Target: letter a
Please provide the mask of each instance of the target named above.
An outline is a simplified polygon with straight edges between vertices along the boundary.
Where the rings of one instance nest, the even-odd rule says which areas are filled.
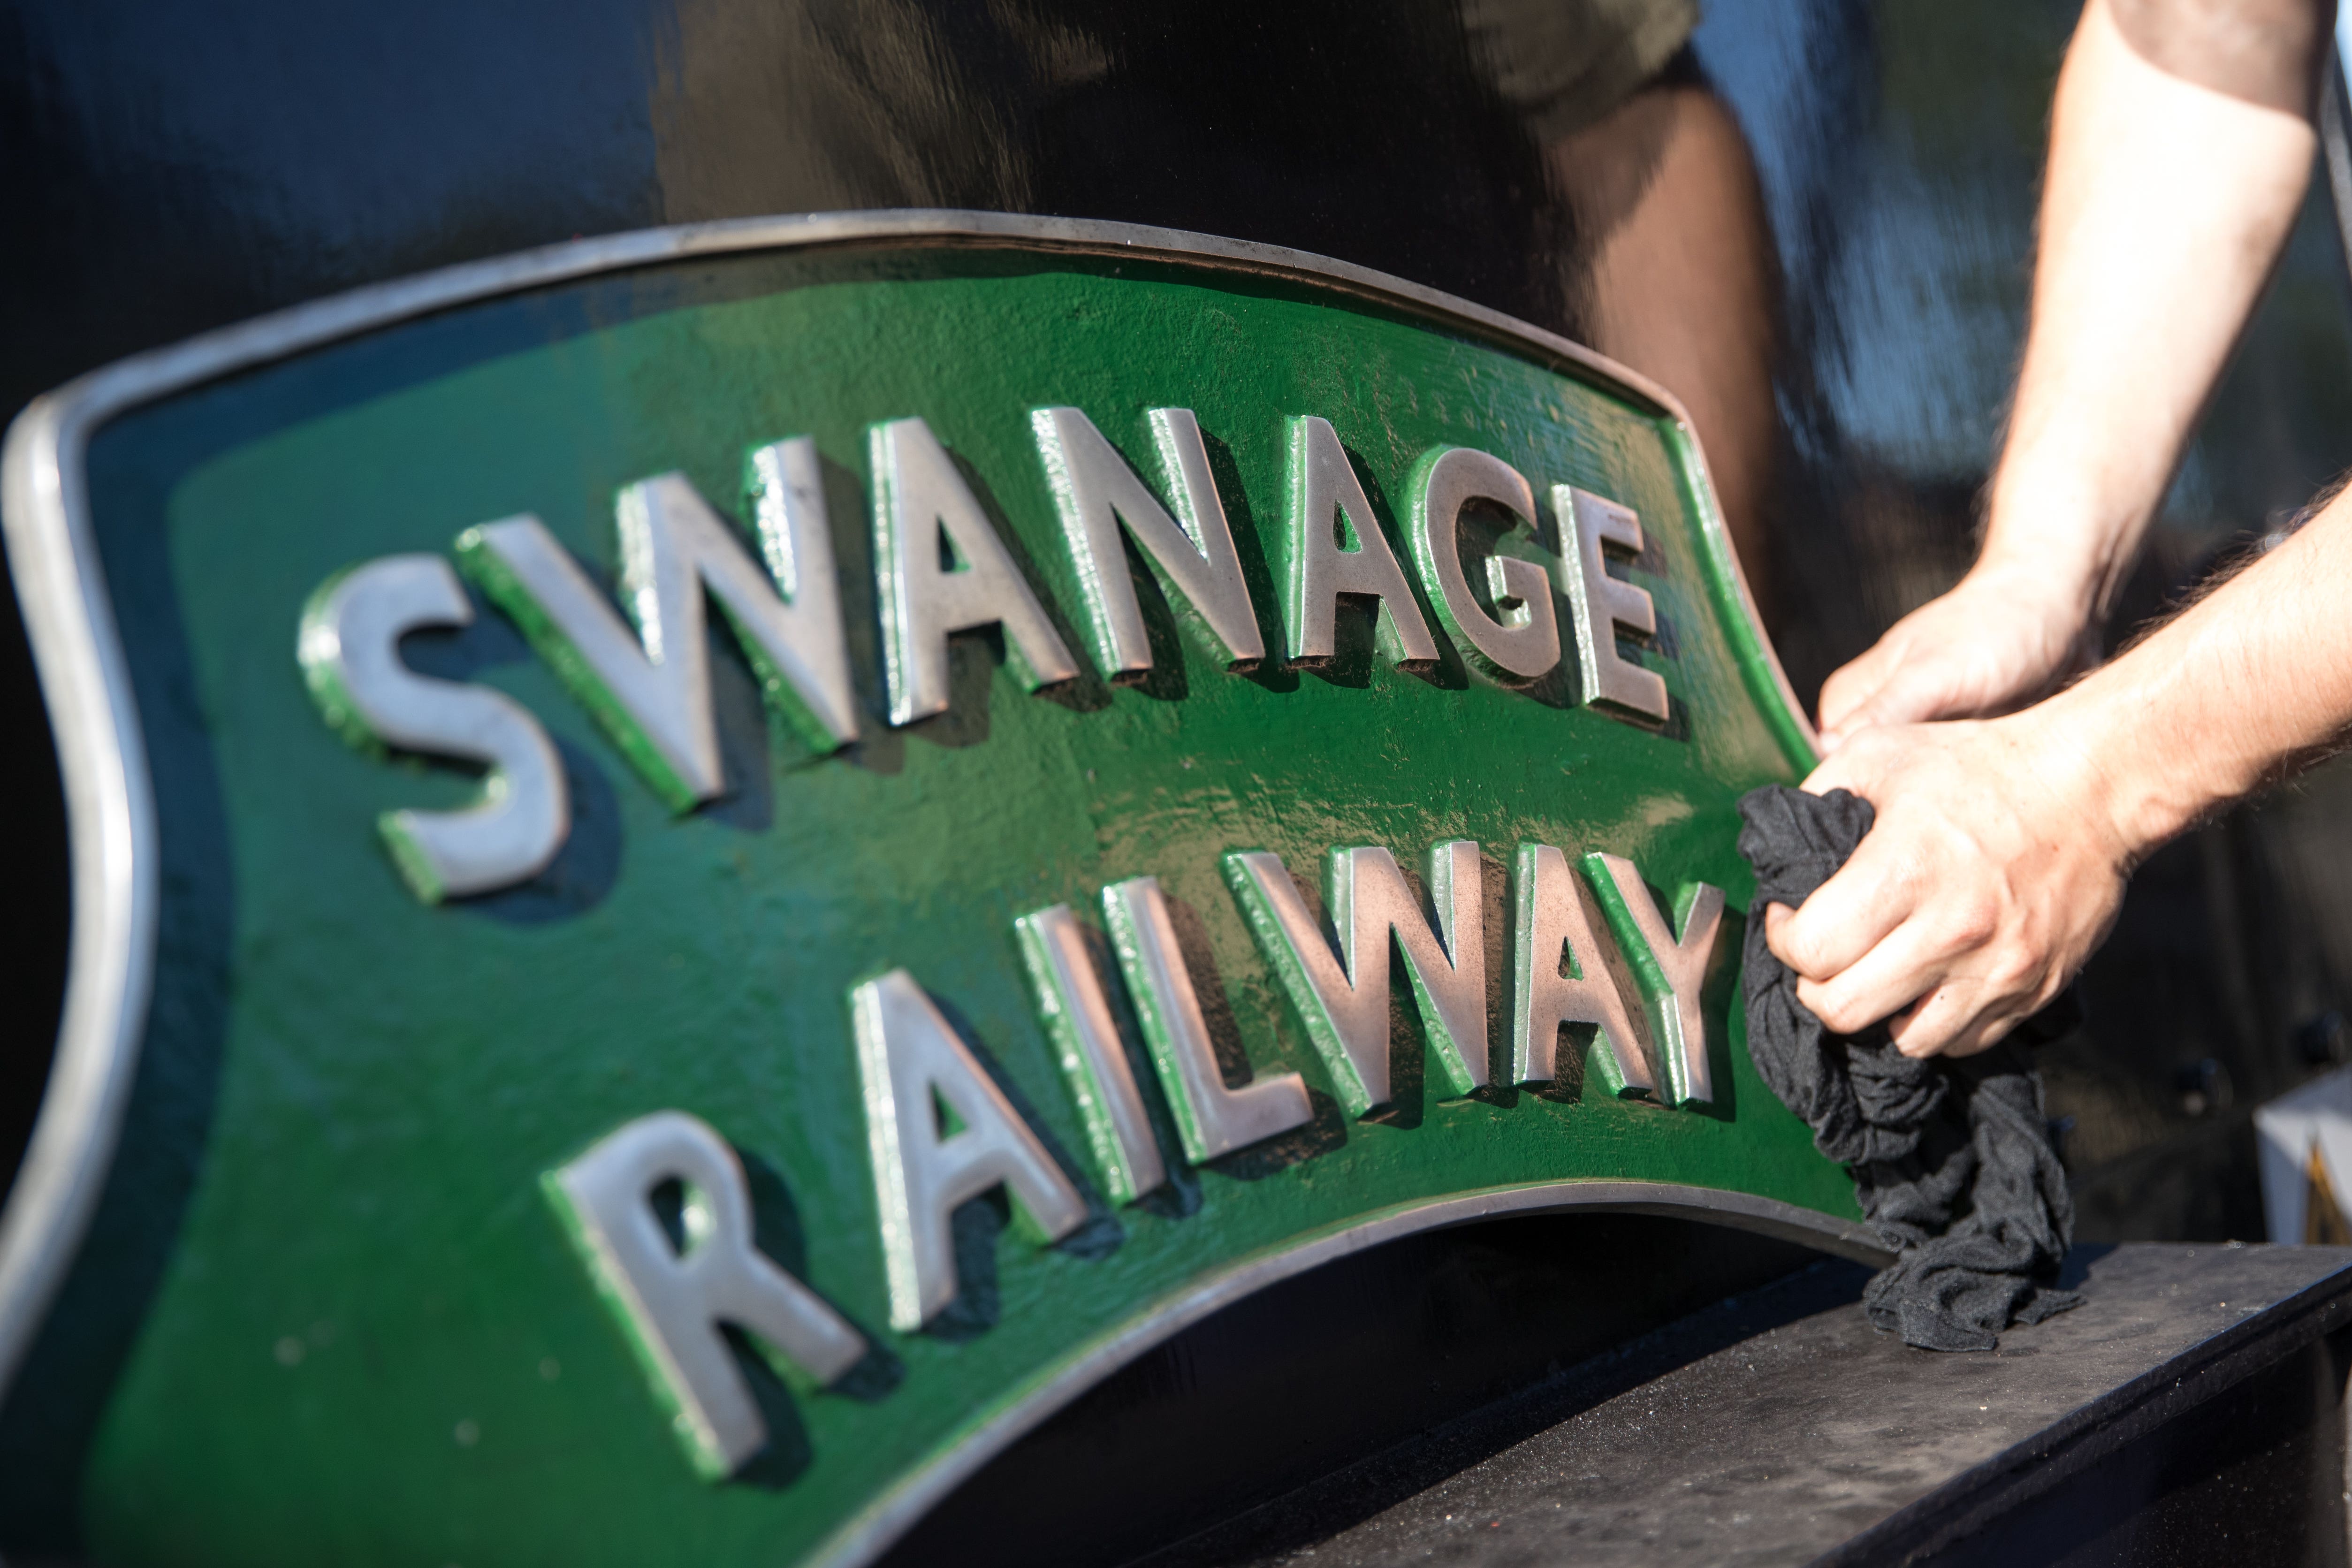
[[[1085,1221],[1086,1203],[1016,1109],[968,1051],[911,975],[901,968],[854,989],[851,1005],[881,1219],[891,1328],[906,1333],[919,1330],[955,1299],[958,1284],[949,1221],[954,1207],[1001,1184],[1010,1189],[1022,1228],[1041,1243],[1059,1240]],[[963,1126],[943,1133],[938,1109],[942,1103]]]

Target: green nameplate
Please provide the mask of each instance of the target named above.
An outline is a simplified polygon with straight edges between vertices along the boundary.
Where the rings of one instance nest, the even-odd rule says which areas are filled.
[[[1313,258],[1159,231],[986,215],[870,214],[687,229],[575,245],[336,300],[102,372],[33,406],[9,438],[5,521],[71,795],[77,903],[69,1001],[45,1118],[0,1232],[0,1359],[11,1426],[107,1563],[862,1563],[982,1461],[1139,1351],[1272,1279],[1412,1229],[1565,1205],[1685,1211],[1866,1254],[1848,1182],[1759,1080],[1743,1048],[1736,972],[1750,879],[1734,848],[1739,793],[1803,773],[1811,742],[1752,616],[1695,443],[1665,395],[1575,346],[1460,302]]]

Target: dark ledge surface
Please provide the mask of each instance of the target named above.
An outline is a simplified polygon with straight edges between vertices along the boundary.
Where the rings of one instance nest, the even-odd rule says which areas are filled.
[[[1830,1262],[1696,1314],[1516,1401],[1437,1432],[1152,1557],[1152,1564],[1466,1565],[1874,1563],[1933,1555],[2118,1457],[2132,1444],[2313,1348],[2352,1318],[2352,1249],[2136,1244],[2076,1249],[2066,1274],[2087,1298],[2077,1310],[2005,1334],[1994,1353],[1938,1355],[1872,1330],[1856,1300],[1865,1269]]]

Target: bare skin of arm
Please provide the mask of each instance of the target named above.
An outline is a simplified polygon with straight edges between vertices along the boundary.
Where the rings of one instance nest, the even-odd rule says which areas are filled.
[[[2095,660],[2099,629],[2168,483],[2180,452],[2265,283],[2298,210],[2316,148],[2308,87],[2326,26],[2319,8],[2305,3],[2226,6],[2197,0],[2091,0],[2058,81],[2029,336],[2007,442],[1990,491],[1986,538],[1978,563],[1956,588],[1897,623],[1874,648],[1829,678],[1819,700],[1823,746],[1832,752],[1868,725],[2004,713],[2040,698]],[[2215,86],[2166,69],[2150,59],[2203,58]],[[2248,30],[2249,12],[2272,24]]]
[[[2132,866],[2171,835],[2337,738],[2352,720],[2352,628],[2339,605],[2352,566],[2352,498],[2337,500],[2287,542],[2118,660],[2038,706],[2014,711],[2069,673],[2148,522],[2186,438],[2282,245],[2307,178],[2316,139],[2302,116],[2168,75],[2130,47],[2104,0],[2091,0],[2060,78],[2035,310],[2012,435],[1996,479],[1985,557],[1958,589],[1914,615],[1824,689],[1822,714],[1836,746],[1805,787],[1851,789],[1878,808],[1877,823],[1851,862],[1796,911],[1768,911],[1768,942],[1800,976],[1799,999],[1843,1033],[1890,1016],[1896,1043],[1911,1056],[1983,1049],[2056,994],[2106,934]],[[1931,725],[1908,721],[1977,712],[2008,716]]]
[[[2041,705],[1996,720],[1875,728],[1860,733],[1806,782],[1808,790],[1849,789],[1876,805],[1878,820],[1851,861],[1794,913],[1776,904],[1766,915],[1769,943],[1800,975],[1799,998],[1833,1029],[1848,1033],[1908,1007],[1891,1030],[1906,1055],[1985,1048],[2056,994],[2106,934],[2131,868],[2149,851],[2219,806],[2250,793],[2304,758],[2338,743],[2352,726],[2352,617],[2343,614],[2344,585],[2352,582],[2352,492],[2347,492],[2284,543],[2118,659]]]

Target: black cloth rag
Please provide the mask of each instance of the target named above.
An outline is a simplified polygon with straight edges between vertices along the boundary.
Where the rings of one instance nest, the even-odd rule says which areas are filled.
[[[1748,1052],[1768,1086],[1812,1128],[1821,1153],[1850,1169],[1864,1215],[1897,1257],[1868,1284],[1864,1300],[1874,1325],[1937,1352],[1990,1350],[2011,1322],[2033,1323],[2079,1304],[2080,1296],[2054,1288],[2074,1223],[2070,1194],[2045,1116],[2040,1077],[2021,1047],[2057,1038],[2080,1024],[2082,1013],[2071,989],[1990,1050],[1964,1058],[1909,1058],[1895,1048],[1884,1022],[1853,1036],[1833,1035],[1795,998],[1796,977],[1765,945],[1767,905],[1798,907],[1847,860],[1874,821],[1871,804],[1841,789],[1820,795],[1769,785],[1742,797],[1739,847],[1758,881],[1744,941],[1744,986]]]

